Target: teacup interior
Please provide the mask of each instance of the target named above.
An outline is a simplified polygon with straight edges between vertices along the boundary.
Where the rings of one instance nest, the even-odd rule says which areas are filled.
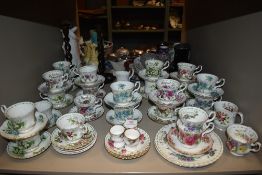
[[[114,91],[122,91],[129,90],[134,88],[134,84],[132,82],[124,81],[117,81],[119,82],[115,82],[110,85],[111,89]]]
[[[120,135],[124,133],[125,128],[121,125],[113,125],[115,126],[111,127],[110,132],[111,134],[116,135]]]
[[[62,129],[71,129],[76,128],[84,124],[85,121],[85,117],[84,119],[83,115],[76,113],[68,113],[70,114],[66,114],[62,116],[58,119],[56,123],[59,128]]]
[[[207,113],[203,110],[198,108],[192,107],[184,107],[179,110],[179,117],[183,120],[185,120],[191,122],[203,122],[207,120],[208,118],[208,117]]]
[[[169,79],[161,79],[157,81],[157,85],[158,89],[167,89],[174,90],[178,89],[178,88],[180,84],[180,83],[175,80]]]
[[[127,129],[124,134],[126,135],[124,136],[131,140],[135,140],[139,138],[140,134],[138,130],[136,129]]]
[[[258,138],[258,137],[255,131],[251,128],[243,125],[237,124],[232,124],[234,125],[230,125],[227,129],[227,134],[232,138],[242,143],[251,143],[255,142]]]
[[[48,101],[44,100],[42,101],[36,102],[35,105],[36,109],[40,112],[48,110],[52,108],[52,104]]]

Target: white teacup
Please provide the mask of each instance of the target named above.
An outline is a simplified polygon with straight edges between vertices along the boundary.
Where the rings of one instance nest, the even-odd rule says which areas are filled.
[[[94,95],[88,94],[82,94],[84,95],[80,95],[76,97],[75,96],[74,102],[77,107],[79,113],[85,115],[91,115],[95,113],[97,108],[98,108],[102,106],[102,99],[97,99]]]
[[[120,106],[116,105],[114,108],[115,116],[116,119],[120,121],[126,121],[128,119],[133,119],[133,115],[136,108],[138,108],[139,105],[135,106],[132,103],[131,105],[125,106]]]
[[[161,98],[164,100],[169,100],[173,98],[175,98],[175,94],[178,94],[184,91],[187,87],[187,86],[183,84],[179,84],[181,83],[177,81],[172,79],[158,79],[156,85],[158,90],[160,94],[161,92]]]
[[[242,156],[247,154],[250,152],[258,152],[261,148],[261,143],[256,141],[258,140],[258,136],[256,132],[250,127],[238,124],[233,124],[229,126],[226,131],[227,133],[228,139],[226,143],[227,146],[230,152],[234,155],[238,156]]]
[[[133,77],[134,73],[134,69],[132,69],[128,72],[129,71],[116,71],[114,72],[114,76],[116,76],[118,82],[119,81],[131,81],[129,80]]]
[[[127,81],[119,81],[111,84],[110,86],[111,90],[112,88],[113,98],[116,103],[126,103],[131,101],[133,97],[133,94],[138,91],[140,87],[140,83],[139,81],[134,84],[134,83]]]
[[[47,100],[43,100],[41,101],[35,102],[35,106],[37,110],[38,111],[45,114],[48,118],[50,120],[52,116],[52,103]]]
[[[89,87],[82,87],[83,91],[83,94],[91,94],[96,96],[99,91],[104,87],[104,83],[100,84],[99,86],[99,84],[95,86]]]
[[[76,75],[79,75],[82,82],[87,83],[91,83],[97,81],[98,77],[97,78],[97,73],[98,67],[95,65],[88,65],[81,67],[77,70],[79,71],[77,73],[75,68],[73,71]]]
[[[191,80],[197,73],[201,72],[202,68],[202,66],[201,65],[197,66],[196,65],[184,62],[179,62],[178,64],[177,62],[178,70],[178,76],[180,79]]]
[[[84,124],[85,122],[85,118],[82,114],[76,113],[67,113],[69,114],[62,115],[56,122],[57,127],[58,127],[62,134],[65,138],[66,139],[70,141],[78,141],[86,132],[87,134],[87,128]]]
[[[36,122],[35,117],[35,104],[31,102],[20,102],[9,106],[8,109],[5,105],[1,105],[1,110],[4,114],[6,118],[10,121],[12,125],[14,130],[18,131],[20,133],[25,133],[31,130],[34,126]]]
[[[124,144],[123,134],[125,130],[125,128],[121,125],[114,125],[114,126],[110,128],[110,131],[111,139],[114,143],[113,142],[114,146],[114,147],[118,148],[122,148],[123,147],[125,143]]]
[[[169,66],[169,61],[167,61],[164,63],[160,60],[150,59],[145,61],[146,75],[148,77],[159,77],[161,73],[161,71],[162,71],[168,68]]]
[[[124,138],[125,144],[129,147],[134,147],[138,145],[139,143],[140,132],[136,129],[132,128],[133,129],[129,129],[125,130],[124,135],[125,137]]]
[[[199,92],[208,93],[209,93],[215,89],[222,87],[225,83],[225,79],[223,78],[219,79],[216,75],[204,73],[201,73],[196,75],[197,79],[197,89]]]
[[[20,146],[22,150],[26,153],[29,153],[37,149],[38,149],[38,147],[41,142],[41,138],[39,133],[37,134],[36,135],[23,140],[19,140],[15,143]]]
[[[55,70],[60,70],[64,72],[65,73],[66,73],[70,75],[71,72],[73,67],[71,63],[68,61],[56,61],[58,62],[54,62],[52,65]]]
[[[54,89],[51,89],[47,95],[49,96],[45,97],[42,93],[39,93],[40,97],[44,100],[48,100],[50,102],[54,105],[60,104],[65,102],[65,90],[62,88],[58,88]]]
[[[244,120],[244,118],[243,113],[239,112],[238,109],[237,105],[234,104],[234,103],[226,101],[216,101],[218,102],[214,102],[213,106],[216,113],[216,118],[214,119],[214,123],[216,127],[217,128],[224,131],[229,126],[235,123],[236,123],[236,117],[238,116],[240,119],[239,124],[242,124]]]
[[[64,84],[68,79],[68,73],[64,74],[64,72],[60,70],[52,70],[47,72],[46,72],[43,74],[42,75],[43,79],[45,80],[48,87],[50,89],[62,88]]]

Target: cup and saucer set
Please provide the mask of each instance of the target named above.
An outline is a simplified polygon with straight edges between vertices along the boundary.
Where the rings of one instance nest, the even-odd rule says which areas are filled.
[[[47,87],[47,91],[43,92],[41,92],[41,89],[39,94],[42,100],[47,100],[52,103],[54,109],[61,109],[66,107],[70,105],[73,101],[73,96],[70,94],[66,93],[66,91],[64,87],[65,82],[70,81],[72,80],[68,80],[68,74],[63,72],[62,70],[51,70],[42,74],[42,78],[46,81],[45,83]]]
[[[105,96],[104,100],[106,104],[113,108],[106,113],[106,119],[110,124],[115,125],[123,124],[127,119],[134,120],[138,121],[139,123],[142,119],[142,113],[137,109],[135,109],[139,107],[141,100],[142,102],[142,96],[136,91],[139,91],[140,86],[140,82],[133,83],[129,81],[118,81],[111,84],[110,87],[112,91]]]
[[[85,94],[90,94],[94,95],[98,98],[102,98],[101,99],[105,96],[106,92],[102,89],[104,87],[104,83],[105,79],[104,76],[100,75],[97,74],[98,67],[95,65],[86,65],[84,66],[83,66],[78,69],[74,69],[73,72],[78,76],[74,81],[75,85],[76,85],[81,88],[81,90],[77,92],[76,96],[82,95]]]
[[[0,127],[0,135],[9,141],[6,149],[9,156],[19,159],[25,159],[33,157],[38,155],[42,153],[47,150],[51,143],[51,135],[46,131],[42,132],[48,122],[48,118],[45,114],[38,111],[35,106],[35,103],[31,102],[20,102],[7,107],[1,104],[1,110],[6,118],[6,119]]]
[[[85,122],[93,121],[101,117],[103,114],[104,113],[103,102],[101,98],[97,98],[97,97],[91,94],[81,94],[83,95],[76,96],[74,100],[75,107],[74,105],[69,111],[69,113],[78,113],[82,114],[85,118]]]
[[[115,125],[111,127],[109,132],[105,137],[105,147],[109,154],[117,158],[125,160],[138,158],[146,154],[148,151],[150,147],[150,138],[148,134],[142,129],[137,127],[137,121],[135,120],[126,120],[124,124],[122,125]]]
[[[186,88],[187,87],[182,84],[181,85],[178,81],[171,79],[159,79],[156,83],[157,89],[153,91],[149,94],[149,99],[157,106],[152,106],[148,109],[148,113],[147,113],[149,118],[154,121],[163,124],[168,124],[176,121],[177,119],[177,107],[181,105],[185,102],[187,98],[185,94],[183,92]]]
[[[145,84],[141,89],[140,91],[143,96],[143,97],[148,98],[148,96],[151,91],[156,89],[156,81],[159,79],[165,79],[169,77],[169,74],[164,70],[167,69],[169,66],[169,61],[164,62],[160,60],[156,59],[147,59],[145,62],[145,69],[140,70],[138,74],[140,78],[141,78],[144,80]]]
[[[56,123],[57,127],[52,133],[51,139],[52,145],[52,146],[56,152],[67,155],[79,154],[84,152],[92,148],[95,143],[97,139],[97,133],[95,129],[90,124],[86,123],[85,122],[85,118],[82,114],[76,113],[70,113],[63,115],[58,119]]]
[[[213,121],[215,117],[215,112],[208,114],[203,110],[199,108],[193,107],[181,107],[178,111],[179,118],[176,123],[166,125],[159,130],[156,135],[155,140],[155,145],[156,149],[161,156],[170,162],[180,166],[187,167],[202,167],[213,163],[220,158],[223,152],[223,143],[218,135],[213,131],[214,125]]]

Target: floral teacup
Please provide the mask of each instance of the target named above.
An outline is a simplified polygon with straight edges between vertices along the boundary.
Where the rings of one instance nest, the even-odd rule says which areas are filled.
[[[125,106],[121,106],[117,105],[114,107],[115,117],[118,120],[122,121],[126,121],[128,119],[133,119],[133,115],[136,108],[138,108],[139,105],[135,106],[134,105],[130,103],[132,105]]]
[[[74,102],[77,107],[79,113],[85,115],[91,115],[95,113],[97,108],[98,108],[102,106],[102,99],[95,99],[97,98],[93,95],[89,94],[83,94],[85,95],[80,95],[76,97],[75,96]]]
[[[70,62],[66,61],[58,61],[54,63],[51,65],[55,68],[54,69],[63,71],[65,73],[70,74],[73,67]]]
[[[136,129],[132,128],[133,129],[127,129],[124,133],[124,138],[125,144],[129,147],[134,147],[138,145],[139,143],[140,132]]]
[[[121,148],[125,145],[123,137],[123,132],[124,134],[125,128],[121,125],[114,125],[114,126],[110,128],[110,132],[112,143],[113,141],[113,146],[117,148]]]
[[[43,78],[46,82],[48,88],[51,89],[61,88],[65,85],[64,84],[68,79],[68,73],[64,74],[64,72],[60,70],[53,70],[46,72],[43,74],[42,75]]]
[[[88,65],[81,67],[77,70],[79,71],[77,73],[75,68],[73,71],[76,75],[79,75],[82,82],[86,83],[90,83],[94,82],[98,79],[97,75],[97,71],[98,67],[95,65]]]
[[[146,75],[148,77],[159,77],[161,72],[162,71],[168,68],[169,66],[169,61],[166,61],[164,64],[163,61],[159,60],[149,59],[151,60],[147,60],[145,61]]]
[[[134,73],[134,69],[132,69],[128,72],[129,71],[116,71],[114,72],[114,76],[116,76],[118,82],[119,81],[131,81],[129,80],[133,77]]]
[[[161,98],[163,98],[165,100],[169,100],[173,99],[170,97],[174,97],[175,99],[175,94],[179,94],[179,93],[184,91],[187,87],[183,84],[179,84],[181,83],[177,81],[172,79],[159,79],[156,84],[158,90],[161,94]]]
[[[40,97],[44,100],[48,100],[50,102],[54,105],[61,104],[65,102],[65,92],[63,88],[58,88],[56,89],[48,91],[50,92],[46,95],[48,95],[48,97],[43,97],[45,96],[41,93],[39,93]]]
[[[219,79],[216,75],[204,73],[201,73],[196,75],[197,79],[197,91],[204,93],[208,93],[207,94],[211,92],[215,89],[222,87],[225,83],[225,79],[223,78]]]
[[[233,124],[228,127],[226,132],[227,132],[228,139],[227,142],[227,146],[230,152],[234,155],[238,156],[242,156],[249,153],[250,152],[257,152],[259,151],[261,147],[261,143],[256,141],[259,139],[258,138],[257,133],[250,127],[238,124]]]
[[[22,151],[26,153],[29,153],[39,148],[40,147],[38,147],[41,142],[41,138],[39,134],[39,133],[37,134],[36,135],[23,140],[20,140],[16,141],[16,143],[19,147],[21,150]]]
[[[197,66],[196,65],[184,62],[179,62],[178,64],[177,62],[178,70],[178,77],[181,79],[191,80],[197,73],[201,72],[202,68],[202,66],[201,65]]]

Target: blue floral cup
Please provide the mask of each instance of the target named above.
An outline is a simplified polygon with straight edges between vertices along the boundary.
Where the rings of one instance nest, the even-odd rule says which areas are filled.
[[[216,75],[204,73],[201,73],[196,75],[197,81],[198,82],[197,85],[197,91],[204,93],[210,94],[213,90],[221,87],[224,86],[225,82],[225,79],[223,78],[219,79]]]

